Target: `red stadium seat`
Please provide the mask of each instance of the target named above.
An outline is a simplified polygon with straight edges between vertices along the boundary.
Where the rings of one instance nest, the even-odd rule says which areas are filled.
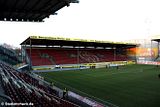
[[[45,49],[41,48],[39,49],[32,49],[31,52],[31,56],[30,54],[30,50],[28,49],[27,48],[27,52],[31,60],[33,66],[47,65],[64,64],[69,64],[86,63],[104,62],[117,61],[123,61],[127,60],[127,56],[126,55],[122,55],[119,53],[118,55],[114,56],[114,50],[112,49],[107,50],[103,49],[79,49],[79,51],[76,50],[78,49],[63,49],[65,48],[57,49]],[[79,55],[78,57],[77,59],[77,55]],[[78,59],[79,57],[79,61]]]

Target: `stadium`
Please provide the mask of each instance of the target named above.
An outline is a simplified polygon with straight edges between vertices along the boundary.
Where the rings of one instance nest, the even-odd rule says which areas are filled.
[[[38,36],[32,35],[20,42],[21,48],[16,50],[3,45],[0,46],[0,102],[2,107],[9,106],[50,107],[160,107],[160,67],[160,50],[159,48],[160,38],[153,38],[147,43],[150,45],[144,45],[139,43],[121,42],[106,41],[74,38],[67,38],[55,36]],[[56,14],[55,12],[64,7],[70,5],[70,3],[80,3],[76,0],[48,0],[45,2],[42,0],[35,0],[22,2],[15,0],[12,1],[8,0],[0,0],[1,6],[3,11],[0,11],[1,15],[0,20],[4,21],[31,22],[43,22],[43,20],[51,15]]]

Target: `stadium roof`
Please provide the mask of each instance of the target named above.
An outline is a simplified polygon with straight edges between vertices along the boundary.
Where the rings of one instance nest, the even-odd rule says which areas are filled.
[[[151,42],[152,41],[160,42],[160,35],[156,35],[152,36]]]
[[[125,48],[129,48],[139,46],[136,44],[127,43],[117,42],[101,41],[96,40],[92,40],[78,39],[65,38],[59,37],[51,37],[35,36],[31,36],[29,37],[19,45],[26,46],[26,45],[29,46],[72,46],[76,47],[77,46],[92,47],[101,47],[108,48],[106,47],[113,48],[120,48],[124,47]]]
[[[153,41],[160,42],[160,39],[154,39],[150,40]]]
[[[3,21],[29,21],[42,22],[44,18],[49,17],[51,15],[57,14],[55,12],[64,7],[65,6],[69,6],[71,2],[72,3],[77,3],[80,1],[76,0],[0,0],[0,20]]]

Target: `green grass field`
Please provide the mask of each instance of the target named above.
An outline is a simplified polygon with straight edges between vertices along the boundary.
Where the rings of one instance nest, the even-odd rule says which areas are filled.
[[[114,104],[120,107],[160,107],[160,79],[158,78],[158,74],[160,74],[160,67],[153,66],[147,65],[128,65],[117,69],[113,68],[105,69],[107,68],[95,69],[91,69],[72,71],[51,72],[43,73],[37,73],[40,75],[44,77],[49,82],[54,82],[56,86],[58,86],[62,88],[66,87],[70,90],[75,91],[82,95],[89,96],[93,98],[106,104],[109,102]]]

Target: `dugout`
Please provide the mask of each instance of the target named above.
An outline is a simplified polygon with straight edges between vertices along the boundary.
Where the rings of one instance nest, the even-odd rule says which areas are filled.
[[[127,55],[131,58],[129,59],[132,60],[136,61],[136,53],[134,52],[129,52],[134,48],[135,50],[138,45],[136,44],[127,43],[119,42],[101,41],[95,40],[77,39],[68,38],[56,37],[52,37],[34,36],[30,36],[20,44],[23,51],[22,50],[23,59],[30,60],[26,58],[25,54],[25,50],[28,49],[28,53],[30,57],[31,56],[34,48],[35,50],[36,48],[41,49],[39,48],[48,49],[71,49],[69,50],[73,49],[76,50],[76,62],[75,64],[82,64],[81,60],[80,59],[80,55],[82,50],[86,49],[90,50],[94,50],[94,52],[98,51],[99,50],[112,50],[113,52],[113,57],[112,61],[116,61],[118,60],[116,56],[120,55],[118,54],[120,53],[124,53],[122,54]],[[93,65],[89,68],[95,68],[94,64],[95,66],[97,62],[102,62],[103,60],[99,61],[96,61],[88,62],[83,65],[77,65],[80,67],[80,66],[84,66],[88,67],[90,65]],[[73,65],[68,65],[65,67],[69,68]],[[62,68],[65,68],[63,65]],[[128,60],[127,58],[126,60]],[[47,57],[48,59],[48,56]]]

